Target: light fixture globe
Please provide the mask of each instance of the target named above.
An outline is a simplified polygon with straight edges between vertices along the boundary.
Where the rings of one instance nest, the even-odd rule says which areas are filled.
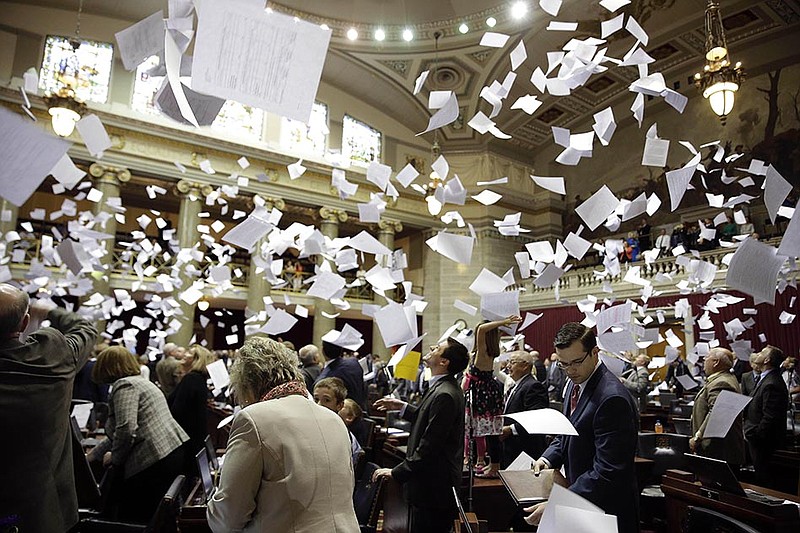
[[[82,115],[86,113],[89,109],[83,103],[75,98],[74,90],[68,86],[64,86],[59,89],[58,93],[46,97],[45,99],[51,119],[52,126],[54,131],[58,136],[67,137],[73,133],[75,125]]]
[[[718,4],[713,0],[709,0],[705,14],[705,30],[706,34],[705,51],[705,64],[702,72],[695,74],[695,84],[701,91],[704,98],[708,99],[713,111],[720,119],[721,123],[725,125],[727,115],[732,111],[735,99],[735,93],[744,80],[744,74],[741,67],[741,63],[732,66],[728,53],[727,41]]]

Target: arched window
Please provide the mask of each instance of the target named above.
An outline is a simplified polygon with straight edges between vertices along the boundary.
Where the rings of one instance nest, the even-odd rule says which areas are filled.
[[[342,148],[342,154],[344,158],[349,160],[353,165],[366,167],[373,161],[379,161],[381,156],[381,151],[382,133],[366,124],[346,114],[343,119]]]
[[[210,128],[228,133],[234,136],[243,136],[260,140],[263,132],[264,114],[263,110],[251,107],[229,99],[223,106]],[[157,115],[159,113],[154,104],[154,97],[160,88],[165,79],[165,75],[155,76],[147,73],[159,64],[159,56],[151,56],[137,68],[131,103],[132,109],[144,113]]]
[[[113,62],[113,48],[111,44],[94,41],[82,40],[77,48],[73,49],[74,40],[60,36],[46,36],[43,59],[39,77],[39,88],[46,92],[55,93],[63,86],[68,84],[72,86],[78,99],[89,102],[105,103],[108,98],[110,79]]]
[[[327,147],[327,138],[329,133],[328,120],[328,107],[325,103],[314,102],[311,115],[308,124],[282,116],[280,141],[281,147],[299,155],[306,154],[324,155]]]

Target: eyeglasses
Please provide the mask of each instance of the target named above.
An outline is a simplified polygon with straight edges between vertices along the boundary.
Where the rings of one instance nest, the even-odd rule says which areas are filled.
[[[562,369],[568,369],[566,368],[576,367],[580,365],[588,358],[592,351],[588,352],[581,358],[568,363],[565,363],[561,361],[556,361],[557,366]]]

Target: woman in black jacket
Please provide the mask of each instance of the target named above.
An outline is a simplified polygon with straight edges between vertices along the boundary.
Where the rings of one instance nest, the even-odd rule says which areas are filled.
[[[178,384],[167,399],[170,410],[174,418],[189,436],[189,440],[186,444],[187,450],[187,461],[193,464],[194,455],[203,448],[205,438],[208,434],[207,423],[207,403],[211,397],[207,384],[208,374],[206,369],[207,365],[214,361],[214,356],[210,351],[200,345],[194,345],[187,352],[182,362],[184,373]]]

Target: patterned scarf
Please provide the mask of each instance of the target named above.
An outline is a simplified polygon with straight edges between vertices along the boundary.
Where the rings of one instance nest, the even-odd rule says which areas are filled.
[[[304,397],[308,397],[308,392],[304,382],[301,379],[296,381],[292,381],[281,384],[273,388],[264,395],[261,399],[261,401],[266,401],[274,399],[281,398],[291,395],[299,395]]]

